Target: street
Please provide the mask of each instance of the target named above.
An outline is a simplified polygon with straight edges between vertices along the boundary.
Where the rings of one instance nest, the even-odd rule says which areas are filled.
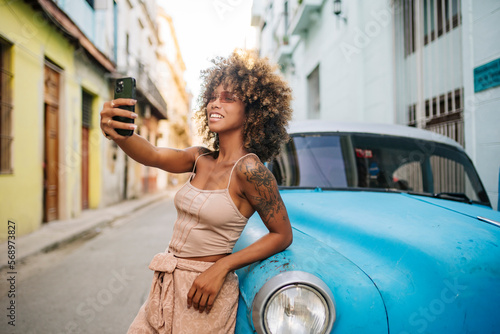
[[[8,325],[6,317],[9,300],[6,293],[2,293],[0,304],[4,311],[0,333],[35,333],[40,334],[79,333],[125,333],[140,307],[147,297],[152,279],[152,271],[148,269],[149,262],[156,253],[164,251],[168,245],[176,215],[172,198],[167,198],[137,211],[105,228],[96,237],[79,240],[48,253],[43,253],[27,259],[24,264],[18,264],[15,301],[16,311],[15,327]],[[8,291],[7,270],[2,268],[1,291]]]

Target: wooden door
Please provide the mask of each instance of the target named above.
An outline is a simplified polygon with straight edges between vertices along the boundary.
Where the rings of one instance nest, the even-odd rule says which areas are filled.
[[[59,159],[58,155],[59,147],[59,102],[60,80],[60,73],[46,65],[45,68],[44,92],[45,118],[44,180],[44,222],[47,222],[58,219],[59,185]]]

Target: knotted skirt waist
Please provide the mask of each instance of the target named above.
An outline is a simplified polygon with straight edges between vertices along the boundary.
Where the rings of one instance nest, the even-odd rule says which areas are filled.
[[[162,334],[181,333],[187,333],[191,330],[213,328],[212,333],[226,333],[234,331],[236,316],[238,296],[238,280],[236,274],[230,272],[209,314],[201,313],[193,308],[187,309],[187,294],[195,278],[214,264],[214,262],[197,261],[176,257],[171,253],[165,252],[156,254],[149,265],[149,269],[153,270],[154,274],[149,296],[130,327],[128,333],[158,333]]]

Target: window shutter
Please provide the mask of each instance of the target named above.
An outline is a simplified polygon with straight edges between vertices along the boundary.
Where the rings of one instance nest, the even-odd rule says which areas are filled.
[[[82,126],[87,128],[91,128],[92,120],[92,102],[93,98],[92,95],[84,91],[82,91]]]

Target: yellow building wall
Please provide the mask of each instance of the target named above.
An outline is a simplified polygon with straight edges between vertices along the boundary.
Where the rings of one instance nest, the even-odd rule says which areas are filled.
[[[101,186],[102,182],[101,173],[102,168],[101,149],[101,142],[104,138],[101,132],[99,123],[100,119],[100,110],[104,102],[101,98],[97,97],[94,101],[92,108],[92,127],[90,131],[89,140],[89,207],[92,209],[98,208],[101,201],[101,197],[102,191]]]
[[[36,12],[23,1],[0,0],[0,35],[13,44],[11,56],[13,79],[13,159],[13,174],[0,175],[0,222],[5,228],[0,229],[0,242],[7,239],[7,220],[16,222],[16,235],[20,236],[36,230],[40,227],[43,217],[43,176],[44,138],[44,65],[46,58],[63,69],[60,94],[59,123],[59,220],[78,216],[81,212],[81,105],[82,85],[97,96],[94,100],[89,150],[90,175],[89,180],[89,204],[92,209],[99,206],[101,190],[101,148],[102,139],[99,128],[99,111],[104,98],[108,98],[107,80],[102,76],[95,76],[83,84],[82,73],[75,73],[75,47],[52,25],[45,21],[40,13]],[[98,95],[104,91],[104,97]]]
[[[100,121],[100,111],[104,101],[102,96],[95,95],[96,91],[94,89],[98,88],[99,83],[94,82],[90,82],[90,80],[85,80],[83,84],[87,91],[88,91],[94,95],[92,106],[92,123],[89,135],[89,208],[94,209],[100,207],[102,190],[101,186],[102,182],[102,149],[101,149],[104,137],[101,132],[99,123]]]
[[[41,139],[42,134],[37,124],[43,121],[43,116],[40,112],[39,107],[40,101],[39,88],[42,81],[42,74],[39,70],[40,60],[32,56],[27,49],[15,46],[11,50],[11,67],[14,77],[12,84],[13,92],[12,100],[13,106],[12,129],[14,138],[11,148],[13,154],[12,158],[13,174],[0,175],[0,220],[2,228],[0,232],[0,240],[5,240],[7,232],[7,219],[15,222],[17,236],[31,231],[38,227],[41,222],[42,208],[42,184],[43,172],[42,165],[43,155]],[[3,27],[6,22],[0,19],[0,31],[4,31]],[[0,5],[0,17],[5,17],[2,12],[4,8]]]
[[[0,219],[2,226],[6,226],[6,221],[10,219],[16,223],[16,235],[22,235],[37,229],[41,224],[43,213],[43,169],[42,165],[43,157],[43,126],[44,119],[43,106],[43,67],[44,59],[42,46],[39,40],[50,35],[47,25],[35,20],[36,14],[31,8],[22,1],[10,1],[0,0],[0,34],[6,39],[13,44],[11,51],[11,68],[14,75],[12,86],[13,117],[12,122],[14,139],[12,144],[13,160],[13,174],[0,175]],[[6,229],[2,228],[0,234],[0,240],[6,240]]]

